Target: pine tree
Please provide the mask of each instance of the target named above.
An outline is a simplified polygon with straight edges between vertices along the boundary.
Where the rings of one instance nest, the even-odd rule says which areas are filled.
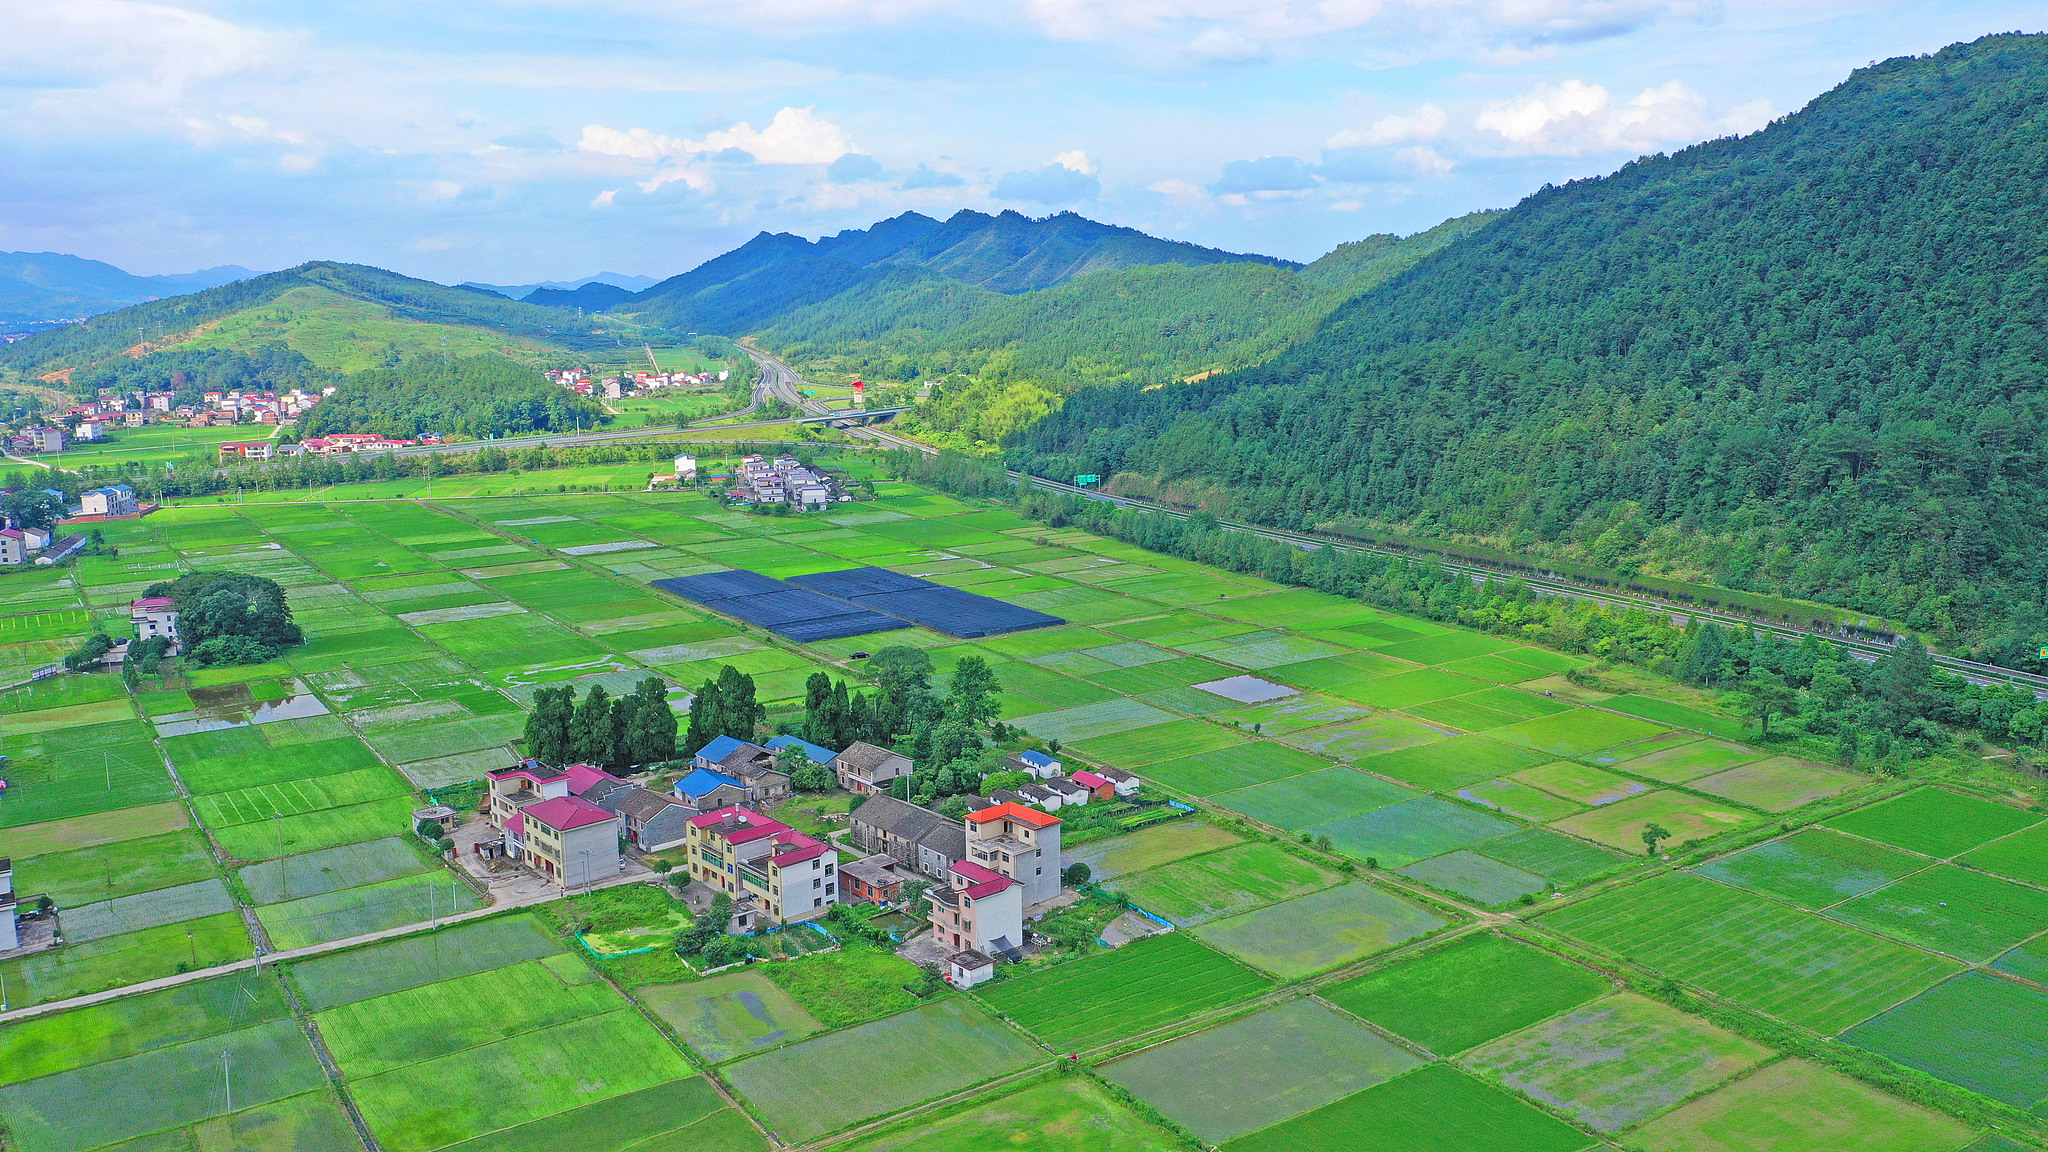
[[[677,719],[668,704],[668,684],[658,677],[648,677],[639,682],[634,695],[620,702],[629,717],[625,739],[619,742],[625,751],[621,758],[631,764],[652,764],[672,760],[676,753]]]
[[[574,687],[564,686],[540,689],[534,696],[534,708],[527,718],[524,734],[524,746],[527,755],[544,763],[558,765],[567,763],[573,756],[570,735],[573,713]]]
[[[1712,687],[1720,681],[1722,662],[1726,654],[1726,642],[1720,628],[1709,620],[1701,627],[1690,633],[1677,658],[1677,674],[1679,679],[1688,684],[1701,687]]]
[[[583,703],[576,706],[570,732],[570,741],[574,757],[582,762],[602,765],[612,759],[614,740],[613,707],[608,693],[600,683],[593,687]]]
[[[688,727],[683,750],[692,757],[722,733],[722,710],[717,682],[708,678],[696,692],[689,707]]]
[[[835,682],[828,705],[829,724],[826,739],[812,741],[837,751],[846,748],[856,740],[852,718],[852,706],[847,685],[843,679]]]

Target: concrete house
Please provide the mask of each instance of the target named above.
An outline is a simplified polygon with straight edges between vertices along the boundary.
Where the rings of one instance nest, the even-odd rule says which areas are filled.
[[[1087,805],[1093,798],[1090,789],[1064,777],[1045,781],[1040,787],[1055,793],[1060,797],[1061,807]]]
[[[926,809],[886,796],[872,796],[850,816],[850,838],[854,845],[870,855],[884,854],[932,879],[943,881],[951,864],[966,855],[964,826]]]
[[[688,837],[688,819],[697,814],[697,810],[683,805],[670,796],[641,787],[629,787],[612,795],[604,807],[622,817],[624,835],[628,843],[645,852],[658,852],[685,845]]]
[[[1038,780],[1045,780],[1054,778],[1062,774],[1062,765],[1060,761],[1042,752],[1027,750],[1007,758],[1004,768],[1027,772]]]
[[[520,857],[527,865],[566,888],[585,886],[616,874],[622,867],[619,845],[622,818],[578,797],[565,794],[529,804],[508,821],[507,831],[520,837]]]
[[[828,845],[741,805],[696,815],[688,820],[687,868],[692,879],[700,879],[778,924],[822,917],[838,899],[838,852]]]
[[[765,746],[779,756],[784,748],[797,747],[804,751],[807,757],[816,764],[831,767],[839,754],[822,746],[810,743],[792,735],[781,735],[768,740]]]
[[[775,753],[770,748],[722,735],[699,750],[692,758],[693,768],[715,773],[737,784],[745,793],[739,803],[760,804],[786,798],[791,792],[790,776],[775,767]]]
[[[674,784],[673,793],[679,800],[701,812],[745,803],[748,799],[746,786],[739,781],[714,770],[699,768],[693,770]]]
[[[894,858],[886,854],[877,854],[844,864],[840,870],[840,900],[844,903],[891,903],[898,898],[907,878]]]
[[[167,597],[151,597],[131,601],[131,621],[138,639],[147,640],[159,637],[169,638],[175,647],[179,640],[177,628],[179,613],[173,600]]]
[[[0,564],[11,565],[20,565],[28,563],[29,554],[24,532],[19,529],[0,529]]]
[[[139,504],[133,490],[127,485],[112,485],[83,492],[80,497],[82,514],[113,517],[135,514],[139,509]]]
[[[864,742],[857,742],[833,758],[833,766],[841,789],[863,795],[886,793],[896,778],[912,774],[914,767],[910,759],[896,752]]]
[[[1020,786],[1015,792],[1025,797],[1029,803],[1038,805],[1049,811],[1057,811],[1064,802],[1064,796],[1044,783],[1034,783]]]
[[[1137,793],[1142,785],[1140,778],[1124,770],[1104,767],[1092,770],[1094,774],[1108,781],[1113,785],[1115,793],[1118,797],[1128,797]]]
[[[967,835],[967,863],[983,867],[1017,881],[1024,888],[1023,904],[1034,905],[1057,896],[1061,887],[1061,821],[1056,817],[1021,806],[1006,804],[970,813],[965,823]]]
[[[21,947],[17,918],[26,909],[34,909],[41,896],[17,896],[13,888],[11,859],[0,857],[0,953]]]
[[[949,975],[958,975],[958,980],[975,980],[993,972],[992,958],[999,955],[1021,959],[1020,947],[1023,941],[1023,886],[1014,880],[970,861],[957,862],[949,871],[946,884],[934,886],[927,894],[929,904],[928,919],[936,941],[957,950],[949,960]]]

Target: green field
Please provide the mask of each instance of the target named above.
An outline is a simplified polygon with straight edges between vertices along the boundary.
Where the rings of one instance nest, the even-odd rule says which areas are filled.
[[[1957,970],[1958,964],[1687,873],[1668,873],[1561,908],[1543,917],[1545,924],[1785,1020],[1831,1035],[1871,1016]]]
[[[1034,1046],[971,1003],[957,997],[738,1061],[723,1069],[733,1087],[760,1110],[771,1130],[786,1138],[810,1139],[1027,1066],[1047,1058]],[[845,1073],[862,1066],[889,1070],[886,1075],[850,1076]]]
[[[482,920],[366,947],[294,962],[289,967],[309,1010],[317,1011],[543,957],[562,954],[562,948],[532,914],[523,914]]]
[[[1850,899],[1830,910],[1830,916],[1975,963],[1985,962],[2048,927],[2048,892],[1952,865],[1940,865],[1916,873],[1886,887]]]
[[[1442,853],[1474,845],[1518,830],[1519,826],[1436,797],[1422,797],[1302,829],[1312,835],[1328,835],[1338,850],[1361,860],[1376,860],[1381,867],[1396,867]]]
[[[1037,1152],[1173,1152],[1185,1146],[1176,1138],[1141,1119],[1088,1078],[1071,1076],[1042,1081],[1021,1091],[886,1129],[882,1133],[837,1147],[846,1152],[978,1152],[1005,1147],[1028,1147]]]
[[[201,834],[188,830],[157,836],[139,838],[15,860],[14,888],[19,893],[50,895],[62,907],[70,907],[187,883],[218,875],[211,849]]]
[[[1203,941],[1281,979],[1299,978],[1368,956],[1443,927],[1445,920],[1370,884],[1352,883],[1225,919],[1208,922],[1192,931]]]
[[[1482,855],[1532,873],[1558,885],[1571,885],[1608,873],[1629,863],[1628,857],[1542,829],[1532,828],[1487,840],[1475,849]]]
[[[355,888],[332,891],[257,908],[257,916],[278,949],[289,949],[362,935],[482,907],[481,900],[469,886],[447,871],[436,870]]]
[[[1775,757],[1770,759],[1744,765],[1690,782],[1690,787],[1773,813],[1783,813],[1815,801],[1835,796],[1865,783],[1867,778],[1793,757]]]
[[[1893,882],[1930,864],[1929,859],[1821,828],[1809,828],[1696,868],[1702,875],[1814,909],[1824,908]]]
[[[1553,756],[1478,736],[1463,736],[1366,758],[1358,762],[1359,769],[1423,789],[1445,792],[1548,762]]]
[[[1272,982],[1207,948],[1186,933],[1174,932],[1135,941],[1108,954],[1063,964],[984,988],[976,995],[1017,1024],[1062,1051],[1076,1051],[1132,1036],[1217,1008],[1251,998],[1268,989]]]
[[[277,982],[247,972],[0,1026],[0,1086],[175,1045],[285,1017],[290,1011]]]
[[[1953,1119],[1900,1101],[1832,1071],[1794,1058],[1775,1063],[1663,1116],[1631,1134],[1630,1141],[1647,1152],[1835,1152],[1852,1148],[1860,1152],[1951,1152],[1970,1142],[1975,1133]]]
[[[1607,805],[1651,790],[1653,785],[1604,769],[1569,761],[1560,761],[1537,766],[1514,773],[1512,779],[1576,803],[1591,806]]]
[[[1310,1149],[1343,1149],[1347,1152],[1472,1152],[1479,1149],[1499,1149],[1503,1152],[1577,1152],[1595,1142],[1574,1128],[1445,1064],[1433,1064],[1229,1143],[1225,1152],[1305,1152]]]
[[[1645,997],[1623,992],[1489,1043],[1468,1055],[1465,1064],[1598,1132],[1611,1134],[1637,1125],[1723,1083],[1774,1055],[1772,1050]]]
[[[674,1029],[678,1037],[702,1058],[715,1063],[803,1038],[822,1029],[820,1023],[801,1008],[786,991],[759,973],[739,970],[684,984],[646,986],[635,990],[642,1001]]]
[[[2014,835],[1993,842],[1964,856],[1962,863],[2040,886],[2048,886],[2048,824],[2042,824]]]
[[[1491,933],[1469,936],[1432,952],[1324,989],[1323,996],[1334,1004],[1439,1054],[1454,1054],[1581,1004],[1607,990],[1611,984],[1600,973]]]
[[[702,1077],[674,1080],[539,1118],[449,1146],[449,1152],[550,1152],[570,1142],[582,1152],[619,1152],[636,1147],[663,1152],[756,1152],[767,1148],[767,1141]]]
[[[1089,865],[1096,881],[1103,882],[1115,877],[1156,867],[1184,857],[1243,842],[1237,834],[1217,825],[1197,820],[1183,820],[1141,829],[1136,832],[1064,850],[1063,857],[1068,864],[1084,863]]]
[[[1403,875],[1459,897],[1487,906],[1503,906],[1524,896],[1543,891],[1549,882],[1542,876],[1498,861],[1471,850],[1459,850],[1417,862],[1397,870]]]
[[[2048,992],[1974,971],[1960,974],[1846,1033],[1843,1040],[2021,1109],[2037,1111],[2048,1102]]]
[[[1349,768],[1330,768],[1209,796],[1215,803],[1276,828],[1295,831],[1415,798],[1416,792]]]
[[[1424,1060],[1351,1020],[1308,999],[1295,1000],[1141,1052],[1103,1067],[1101,1073],[1211,1144],[1220,1144],[1331,1102],[1420,1066]],[[1231,1091],[1215,1090],[1226,1082]]]
[[[1143,777],[1179,791],[1198,796],[1207,796],[1327,768],[1329,762],[1282,744],[1269,741],[1256,741],[1155,763],[1144,769]]]
[[[526,962],[328,1009],[315,1018],[334,1058],[350,1078],[360,1078],[508,1038],[518,1034],[616,1010],[623,1006],[616,992],[600,982],[569,986],[540,961]]]
[[[690,1075],[690,1068],[679,1053],[634,1011],[625,1009],[589,1016],[351,1081],[351,1089],[365,1119],[384,1147],[392,1152],[422,1152],[575,1107]]]
[[[1755,814],[1729,804],[1670,789],[1647,792],[1555,822],[1559,830],[1622,850],[1643,851],[1642,830],[1654,821],[1671,833],[1673,842],[1663,845],[1659,851],[1668,851],[1692,840],[1706,839],[1756,821]]]
[[[1946,859],[2043,821],[2041,814],[1935,787],[1923,787],[1897,797],[1864,807],[1826,821],[1826,826],[1908,850]]]
[[[231,911],[219,914],[98,939],[0,962],[0,975],[9,983],[11,1003],[25,1005],[79,996],[176,974],[182,965],[187,971],[247,958],[253,949],[241,918]]]
[[[235,1088],[235,1106],[243,1109],[326,1087],[326,1077],[297,1023],[283,1019],[0,1087],[0,1117],[26,1152],[78,1152],[168,1128],[181,1127],[228,1111],[224,1084]]]
[[[1113,887],[1149,911],[1178,925],[1190,926],[1253,907],[1303,895],[1338,882],[1337,874],[1296,857],[1274,844],[1262,842],[1242,845],[1120,878]]]

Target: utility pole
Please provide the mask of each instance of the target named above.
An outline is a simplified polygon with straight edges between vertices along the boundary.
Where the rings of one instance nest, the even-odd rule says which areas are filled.
[[[223,1075],[223,1079],[226,1101],[226,1113],[233,1113],[232,1100],[231,1061],[231,1053],[228,1049],[221,1052]]]
[[[272,818],[277,836],[278,850],[278,862],[280,869],[280,881],[281,889],[285,899],[289,899],[288,867],[283,848],[281,817],[281,813],[273,811]]]

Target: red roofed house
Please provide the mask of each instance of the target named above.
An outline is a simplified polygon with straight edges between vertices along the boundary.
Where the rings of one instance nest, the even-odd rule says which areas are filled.
[[[992,956],[1003,955],[1018,958],[1023,939],[1024,884],[969,860],[954,863],[949,871],[950,886],[935,886],[926,893],[930,902],[929,919],[936,941],[955,950],[948,963],[948,977],[966,987],[993,972]]]
[[[565,888],[584,887],[617,874],[622,867],[619,845],[621,818],[578,796],[566,795],[541,800],[525,807],[514,819],[521,823],[520,854],[527,865]]]
[[[737,912],[756,910],[775,923],[788,923],[821,917],[838,899],[839,852],[827,844],[745,807],[735,805],[699,814],[688,821],[687,866],[690,876],[734,897]]]
[[[622,833],[622,818],[584,797],[583,793],[602,794],[601,784],[620,783],[601,770],[582,763],[558,770],[531,758],[511,768],[486,772],[490,793],[487,821],[505,832],[503,851],[568,888],[616,874],[620,866],[618,839]]]
[[[1061,819],[1015,802],[1008,802],[970,813],[966,818],[967,854],[966,861],[1015,880],[1023,887],[1023,905],[1034,905],[1058,896],[1061,886]]]
[[[1083,770],[1074,772],[1068,778],[1071,782],[1087,788],[1095,801],[1110,801],[1116,798],[1116,786],[1109,780],[1090,771]]]

